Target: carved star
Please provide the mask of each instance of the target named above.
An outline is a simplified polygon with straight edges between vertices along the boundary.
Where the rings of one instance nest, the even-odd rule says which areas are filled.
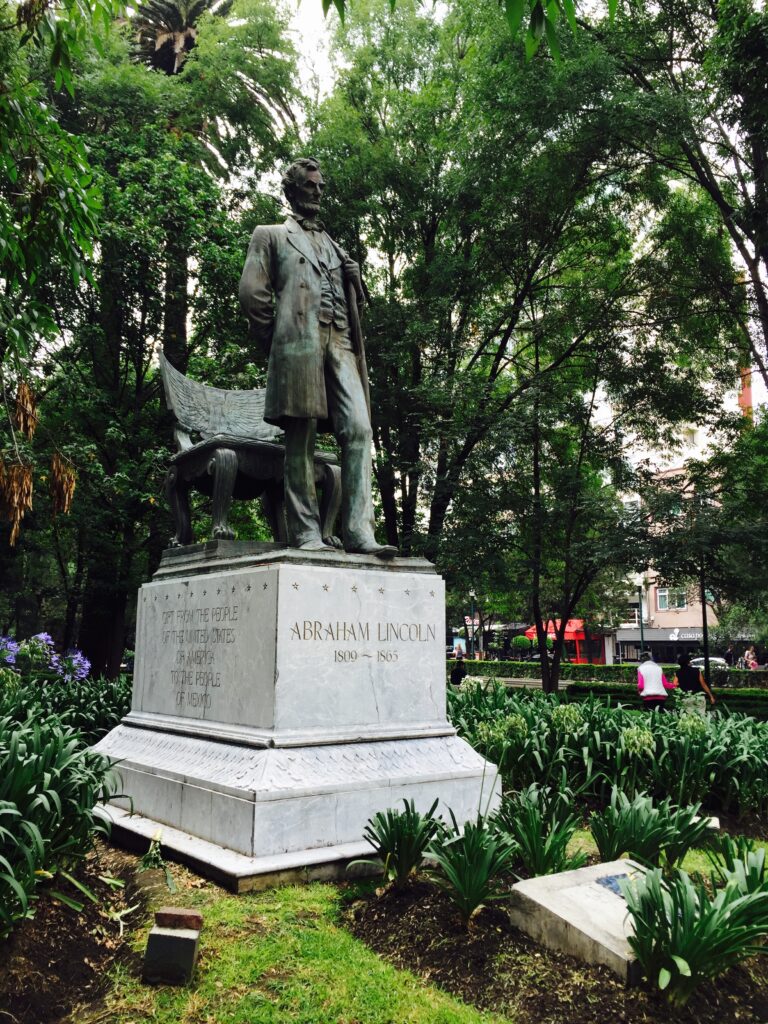
[[[235,586],[233,585],[230,592],[235,593]]]
[[[381,587],[377,589],[380,594],[384,594],[384,589],[385,588]]]
[[[351,589],[352,591],[352,592],[356,593],[358,588],[357,587],[356,585],[353,585]]]
[[[411,590],[407,589],[403,592],[407,595],[410,596],[410,591]]]
[[[203,596],[206,596],[207,592],[206,590],[203,590]]]
[[[220,595],[221,591],[221,588],[217,588],[217,592],[216,590],[217,595]]]
[[[157,598],[156,594],[153,599],[156,603]]]
[[[326,585],[323,585],[323,590],[325,591],[329,591],[329,587],[328,584],[324,584]]]
[[[431,592],[430,590],[430,595],[431,597],[435,597],[435,593],[433,589]]]
[[[248,584],[245,591],[250,592],[252,588],[250,584]]]
[[[292,585],[293,589],[298,590],[299,588],[299,584],[296,582],[295,581]]]
[[[264,582],[263,586],[263,590],[267,590],[268,588],[268,583],[266,582]]]
[[[180,593],[177,593],[177,599],[180,599]]]
[[[169,595],[167,593],[165,596],[165,600],[168,600],[169,599]]]

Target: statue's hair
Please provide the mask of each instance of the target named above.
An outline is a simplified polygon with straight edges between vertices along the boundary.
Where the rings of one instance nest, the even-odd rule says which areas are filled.
[[[291,192],[295,186],[299,185],[309,171],[320,171],[319,162],[314,157],[303,157],[295,160],[284,172],[282,178],[282,186],[284,194],[289,198]]]

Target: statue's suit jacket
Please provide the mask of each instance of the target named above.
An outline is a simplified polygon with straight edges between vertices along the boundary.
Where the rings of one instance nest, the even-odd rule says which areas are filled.
[[[290,218],[283,224],[257,226],[252,235],[239,289],[240,300],[252,326],[255,337],[269,353],[264,420],[281,426],[284,417],[317,418],[319,430],[330,430],[324,374],[324,359],[320,335],[321,271],[314,248],[305,231],[297,221]],[[344,271],[350,312],[350,326],[364,388],[367,392],[362,338],[349,287],[350,278],[359,275],[359,267],[327,235]]]

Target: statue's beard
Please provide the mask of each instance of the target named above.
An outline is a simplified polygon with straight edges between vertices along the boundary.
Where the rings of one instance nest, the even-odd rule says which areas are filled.
[[[319,215],[320,205],[319,203],[314,204],[303,201],[300,197],[296,196],[291,203],[293,210],[301,216],[310,219],[314,219]]]

